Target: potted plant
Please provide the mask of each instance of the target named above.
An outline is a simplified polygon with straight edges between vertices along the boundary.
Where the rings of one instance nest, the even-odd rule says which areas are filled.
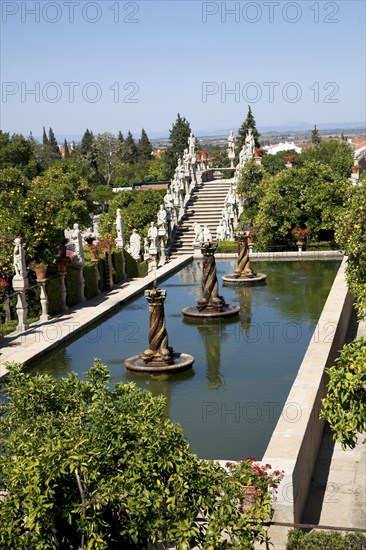
[[[38,280],[44,280],[46,276],[47,269],[47,265],[45,262],[38,260],[32,260],[28,265],[29,268],[35,272],[36,278]]]
[[[256,520],[264,521],[268,520],[272,514],[271,502],[274,497],[275,491],[278,485],[283,478],[284,472],[279,470],[272,470],[272,466],[268,464],[263,465],[257,462],[254,457],[250,457],[240,462],[228,462],[225,466],[230,474],[242,487],[243,498],[241,504],[241,512],[244,514],[255,511]]]
[[[105,252],[109,252],[110,253],[115,245],[115,239],[112,237],[108,236],[100,239],[98,244],[101,249],[104,249]]]
[[[67,271],[67,268],[70,264],[70,257],[65,254],[59,254],[56,258],[56,262],[58,271],[63,273]]]
[[[99,259],[100,253],[101,248],[100,243],[92,243],[88,245],[88,249],[90,250],[92,260],[96,260],[97,261]]]
[[[297,243],[298,245],[303,244],[305,240],[311,232],[310,228],[301,228],[296,226],[291,230],[291,234],[293,238]]]

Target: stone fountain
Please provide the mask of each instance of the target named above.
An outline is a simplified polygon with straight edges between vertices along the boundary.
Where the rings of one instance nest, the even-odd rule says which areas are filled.
[[[245,285],[263,282],[266,278],[266,274],[254,272],[250,264],[248,242],[249,232],[245,231],[236,235],[235,234],[235,239],[238,243],[238,263],[235,272],[229,275],[223,276],[223,283],[229,285]]]
[[[203,258],[202,297],[197,300],[196,306],[191,306],[181,310],[184,316],[198,318],[209,318],[232,317],[238,314],[241,309],[237,306],[226,303],[224,298],[218,294],[219,289],[216,271],[216,266],[214,253],[218,244],[208,241],[201,243],[201,251]]]
[[[149,304],[150,321],[149,340],[149,348],[140,355],[133,356],[123,361],[128,370],[156,374],[182,371],[191,367],[194,362],[194,357],[187,354],[174,352],[173,348],[168,345],[168,336],[165,321],[164,303],[167,295],[166,291],[156,288],[156,281],[152,290],[145,290],[145,296]]]

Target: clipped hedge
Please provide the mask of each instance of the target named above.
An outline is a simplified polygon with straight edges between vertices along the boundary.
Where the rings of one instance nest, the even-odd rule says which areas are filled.
[[[88,301],[91,298],[98,295],[98,290],[96,282],[96,276],[94,264],[92,265],[87,265],[84,267],[85,289],[85,295]]]
[[[139,277],[139,270],[138,263],[125,249],[125,259],[126,263],[125,265],[127,276],[130,278],[135,278]]]
[[[74,306],[80,302],[79,289],[79,269],[72,269],[67,272],[65,279],[66,288],[67,294],[66,300],[67,306]]]
[[[123,278],[123,269],[122,254],[120,250],[112,251],[113,276],[113,279],[115,283],[116,283],[120,282]]]
[[[218,245],[216,249],[215,253],[225,254],[226,253],[237,253],[238,251],[238,246],[237,242],[233,241],[219,241]]]
[[[148,275],[148,265],[146,261],[144,261],[138,264],[138,277],[142,278]]]
[[[294,529],[289,531],[286,550],[359,550],[366,549],[366,536],[361,533],[349,533],[343,534],[337,531],[326,532],[324,531],[317,531],[305,532],[299,529]]]
[[[106,290],[106,263],[105,259],[100,259],[98,263],[98,266],[100,277],[99,287],[101,291]]]
[[[49,315],[56,315],[62,312],[61,287],[61,281],[59,276],[53,277],[47,280],[46,286],[46,290],[48,298],[48,311]]]

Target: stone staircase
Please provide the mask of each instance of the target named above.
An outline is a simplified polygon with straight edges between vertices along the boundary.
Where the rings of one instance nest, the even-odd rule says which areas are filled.
[[[200,184],[194,191],[187,205],[186,212],[181,221],[181,223],[176,232],[175,238],[171,250],[172,255],[189,254],[193,254],[193,248],[192,243],[195,237],[193,226],[194,221],[198,223],[203,227],[206,223],[212,234],[214,240],[216,237],[216,229],[221,219],[225,198],[229,191],[231,180],[214,180]]]

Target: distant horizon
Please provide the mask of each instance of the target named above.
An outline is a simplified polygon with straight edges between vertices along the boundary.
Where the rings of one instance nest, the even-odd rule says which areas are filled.
[[[270,135],[276,133],[291,133],[295,134],[311,133],[314,127],[306,123],[290,123],[279,126],[257,126],[258,131],[263,135]],[[316,125],[320,133],[334,132],[338,130],[342,132],[354,130],[366,132],[366,122],[359,122],[339,123],[341,122],[317,124]],[[232,128],[222,128],[204,129],[196,131],[192,127],[192,131],[198,140],[210,137],[224,137],[228,136]],[[55,134],[57,141],[61,145],[65,139],[69,142],[81,140],[86,130],[82,133],[78,134],[67,134],[60,136],[55,129],[51,126]],[[153,141],[169,139],[169,131],[155,131],[151,132],[147,132],[149,139]],[[43,135],[34,135],[32,131],[32,137],[37,141],[42,141]],[[133,136],[135,140],[139,139],[140,133],[133,132]],[[118,132],[109,132],[117,137]],[[49,128],[46,128],[46,132],[48,133]],[[2,129],[3,133],[8,130]],[[87,129],[93,131],[92,127]],[[99,134],[92,132],[95,136]],[[238,130],[233,130],[235,134]],[[28,137],[29,133],[25,135]]]

